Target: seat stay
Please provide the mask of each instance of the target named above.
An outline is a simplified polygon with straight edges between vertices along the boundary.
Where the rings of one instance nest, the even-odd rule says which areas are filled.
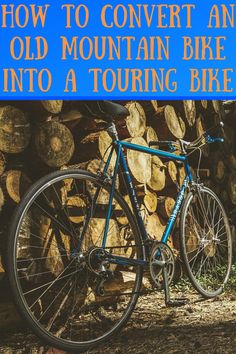
[[[121,152],[121,146],[119,145],[118,149],[116,149],[117,156],[115,165],[114,172],[112,178],[112,182],[109,199],[107,214],[104,232],[103,236],[102,247],[104,248],[106,247],[107,233],[108,235],[109,225],[112,209],[112,203],[114,195],[115,189],[116,179],[118,171],[120,158]],[[107,170],[109,166],[110,160],[105,166],[105,170]],[[111,157],[111,153],[110,156],[108,157]]]

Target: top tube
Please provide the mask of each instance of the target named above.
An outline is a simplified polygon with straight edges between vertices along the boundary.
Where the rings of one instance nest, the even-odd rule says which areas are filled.
[[[142,146],[136,144],[128,143],[130,142],[120,141],[119,140],[115,141],[116,144],[120,144],[121,146],[130,150],[133,150],[149,154],[156,156],[159,156],[164,158],[182,162],[186,162],[187,158],[186,156],[182,155],[178,155],[161,150],[157,149],[153,149],[148,147]]]

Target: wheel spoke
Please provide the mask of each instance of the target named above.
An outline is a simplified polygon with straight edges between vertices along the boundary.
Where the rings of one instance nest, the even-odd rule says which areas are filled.
[[[201,188],[201,191],[197,193],[195,197],[190,195],[184,211],[184,216],[182,219],[182,226],[183,234],[181,240],[183,243],[183,258],[185,262],[187,271],[193,284],[198,291],[208,298],[216,295],[222,291],[222,286],[227,280],[229,276],[229,272],[231,265],[231,237],[226,216],[221,204],[213,193],[208,188]]]
[[[99,339],[107,336],[130,315],[141,288],[141,266],[135,265],[109,264],[110,254],[125,258],[137,259],[142,258],[142,244],[131,213],[122,198],[115,191],[105,249],[101,248],[106,220],[110,190],[110,185],[103,186],[101,181],[97,182],[94,177],[72,173],[68,170],[55,173],[55,179],[51,178],[46,182],[40,182],[38,188],[40,192],[32,196],[23,198],[23,206],[21,214],[16,224],[14,259],[15,268],[14,275],[17,281],[19,297],[22,301],[22,305],[36,327],[41,331],[41,327],[48,335],[48,339],[54,338],[58,341],[73,343],[79,348],[83,347],[84,342],[92,344]],[[106,278],[102,277],[102,272],[106,272]],[[97,199],[95,191],[99,191]]]

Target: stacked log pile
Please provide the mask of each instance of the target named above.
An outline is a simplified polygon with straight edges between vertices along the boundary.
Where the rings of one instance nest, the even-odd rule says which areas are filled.
[[[4,258],[7,235],[7,221],[24,193],[31,184],[45,174],[53,170],[76,164],[95,172],[98,162],[102,157],[105,162],[108,156],[111,139],[106,131],[104,122],[100,119],[83,117],[80,111],[80,101],[24,101],[18,102],[0,102],[0,214],[1,221],[0,234],[0,249],[2,258]],[[232,205],[236,211],[236,152],[234,140],[236,125],[233,116],[232,109],[225,115],[222,102],[216,101],[145,101],[119,102],[128,108],[130,115],[125,119],[116,123],[120,138],[146,147],[151,140],[174,140],[179,139],[192,140],[200,136],[205,129],[224,119],[226,123],[225,133],[225,143],[221,146],[207,147],[203,149],[203,153],[200,174],[222,199],[228,211],[232,210]],[[173,208],[174,202],[178,189],[184,177],[184,168],[176,163],[128,150],[126,157],[133,179],[149,234],[159,240]],[[193,169],[197,169],[198,155],[191,156],[191,162]],[[174,247],[178,247],[177,236],[174,234],[170,244]],[[126,192],[120,182],[120,190],[125,197]],[[115,163],[115,153],[110,164]],[[0,271],[4,269],[1,264]]]

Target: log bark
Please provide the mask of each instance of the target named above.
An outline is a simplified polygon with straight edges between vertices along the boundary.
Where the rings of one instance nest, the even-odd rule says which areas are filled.
[[[30,128],[30,124],[27,116],[24,112],[14,107],[10,106],[6,106],[4,107],[0,107],[0,151],[7,153],[18,153],[22,152],[26,148],[29,143],[31,134]]]
[[[151,168],[152,160],[150,155],[148,154],[142,153],[132,150],[128,150],[127,153],[127,162],[133,177],[136,181],[137,182],[143,184],[147,183],[151,178]],[[140,137],[137,137],[130,140],[131,143],[147,147],[148,146],[144,139]]]
[[[186,132],[186,127],[184,122],[181,117],[177,115],[174,108],[171,106],[168,105],[158,108],[157,114],[151,121],[150,119],[150,124],[155,130],[160,140],[166,140],[179,139],[183,138]]]
[[[17,170],[10,170],[6,172],[1,176],[1,185],[5,200],[6,203],[19,203],[22,197],[28,188],[30,187],[31,183],[30,179],[21,171]]]
[[[161,191],[164,189],[166,181],[166,167],[163,163],[160,158],[156,156],[152,156],[151,163],[151,176],[147,183],[151,190],[156,191],[156,192]]]
[[[74,152],[74,140],[72,135],[69,129],[64,125],[60,123],[53,121],[48,121],[39,127],[36,133],[35,138],[35,144],[37,152],[43,162],[47,165],[51,167],[60,167],[65,164],[69,162]]]

